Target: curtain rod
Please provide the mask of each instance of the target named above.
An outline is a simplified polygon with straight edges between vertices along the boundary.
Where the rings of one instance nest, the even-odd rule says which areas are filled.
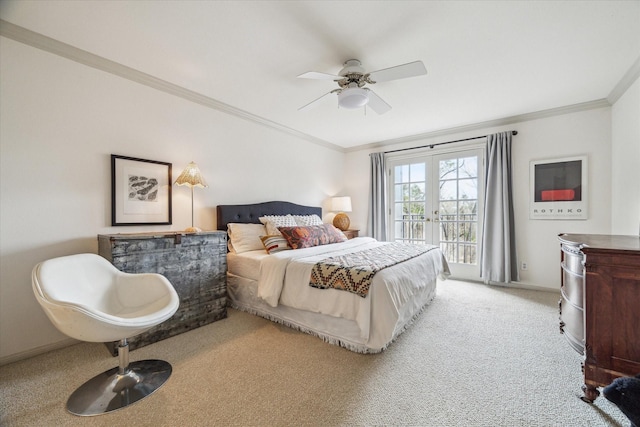
[[[410,150],[425,148],[429,148],[432,149],[436,146],[449,144],[454,143],[461,142],[478,139],[485,138],[490,135],[484,135],[480,136],[457,140],[426,145],[401,149],[393,150],[389,151],[385,151],[384,154],[399,152]],[[511,132],[513,136],[517,135],[519,133],[513,129]]]

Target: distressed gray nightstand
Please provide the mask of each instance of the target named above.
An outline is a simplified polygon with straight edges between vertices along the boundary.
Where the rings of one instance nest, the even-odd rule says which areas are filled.
[[[220,231],[193,233],[169,232],[99,235],[99,254],[111,262],[121,271],[132,273],[159,273],[164,275],[174,286],[180,298],[180,306],[172,318],[146,332],[130,339],[129,344],[132,350],[227,317],[226,274],[227,233]],[[117,343],[106,343],[113,355],[117,355]]]

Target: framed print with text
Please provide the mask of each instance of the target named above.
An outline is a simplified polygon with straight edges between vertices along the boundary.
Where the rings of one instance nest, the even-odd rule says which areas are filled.
[[[588,208],[587,199],[588,195],[587,170],[587,156],[578,156],[551,160],[536,160],[530,162],[530,219],[579,220],[584,220],[588,218]]]
[[[112,191],[112,226],[142,225],[167,225],[172,224],[172,191],[171,184],[172,164],[164,162],[115,155],[111,155]]]

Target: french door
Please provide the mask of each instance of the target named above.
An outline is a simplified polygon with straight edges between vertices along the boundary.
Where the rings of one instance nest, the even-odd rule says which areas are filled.
[[[421,244],[432,244],[440,246],[449,264],[453,277],[479,280],[479,268],[483,197],[484,178],[483,173],[483,152],[480,148],[462,151],[389,159],[390,208],[389,212],[390,240]]]

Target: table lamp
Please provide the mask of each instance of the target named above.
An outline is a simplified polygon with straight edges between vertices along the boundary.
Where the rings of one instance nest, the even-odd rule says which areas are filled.
[[[191,187],[191,226],[184,231],[189,232],[198,232],[202,230],[194,226],[194,187],[197,186],[201,188],[205,188],[208,187],[198,167],[194,162],[190,162],[178,177],[174,183],[180,186],[185,185]]]
[[[333,197],[331,200],[331,210],[337,213],[333,220],[333,225],[337,228],[343,231],[348,230],[350,224],[350,220],[348,216],[345,212],[352,212],[351,199],[349,196],[343,196],[341,197]]]

